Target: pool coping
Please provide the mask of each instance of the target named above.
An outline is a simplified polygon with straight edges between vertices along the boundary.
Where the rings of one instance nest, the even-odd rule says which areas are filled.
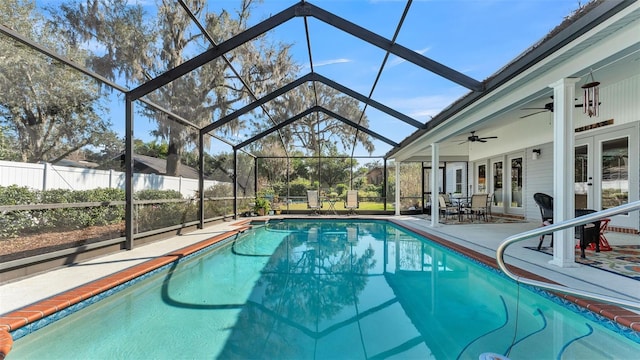
[[[11,350],[13,343],[12,332],[59,312],[126,283],[232,237],[250,228],[254,220],[246,219],[232,224],[236,228],[160,256],[79,286],[0,316],[0,359],[4,359]],[[625,328],[640,332],[640,314],[622,308],[618,306],[587,300],[570,295],[553,292],[548,292],[559,298],[608,319]],[[359,218],[365,220],[386,221],[418,234],[495,270],[499,270],[496,259],[447,240],[435,234],[419,229],[414,228],[394,219],[375,219]],[[508,264],[509,269],[517,275],[541,281],[557,284],[556,282]]]

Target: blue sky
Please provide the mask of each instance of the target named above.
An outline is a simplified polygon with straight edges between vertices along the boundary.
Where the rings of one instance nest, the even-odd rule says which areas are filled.
[[[581,4],[575,0],[441,0],[423,1],[417,0],[412,2],[396,42],[427,57],[479,81],[484,80],[541,39]],[[465,88],[395,56],[390,55],[377,86],[373,92],[373,99],[420,121],[424,122],[470,91]],[[369,95],[385,55],[384,51],[315,19],[309,19],[310,39],[315,71],[364,95]],[[406,7],[407,1],[385,0],[315,0],[310,3],[391,40]],[[309,72],[309,59],[302,17],[296,18],[280,26],[269,34],[273,38],[292,45],[293,58],[304,68],[298,77]],[[397,142],[411,134],[416,129],[381,112],[368,107],[369,128]],[[298,2],[294,0],[266,0],[254,8],[250,26]],[[240,0],[210,0],[207,7],[214,12],[223,8],[233,14]],[[143,120],[137,122],[135,136],[144,138],[152,126]],[[375,155],[384,155],[391,147],[377,140]],[[129,0],[145,5],[149,12],[155,12],[155,0]],[[61,0],[38,0],[39,4],[58,4]],[[361,149],[356,149],[356,155],[368,155]]]
[[[481,0],[412,1],[396,42],[406,47],[479,81],[484,80],[541,39],[580,5],[574,0],[485,1]],[[427,120],[470,91],[391,54],[372,97],[376,100],[422,122]],[[310,39],[315,71],[368,97],[385,55],[383,51],[315,19],[309,19]],[[383,0],[316,0],[311,3],[388,39],[392,39],[406,6],[407,1]],[[302,18],[296,18],[277,28],[271,35],[281,41],[295,44],[292,49],[294,57],[304,67],[301,75],[309,71],[309,60]],[[416,129],[369,107],[368,114],[371,129],[399,142]],[[295,1],[267,0],[253,11],[253,24],[296,3]],[[236,0],[210,2],[211,6],[234,7]],[[383,154],[391,148],[386,143],[376,142],[376,154]],[[366,154],[360,149],[357,154]]]

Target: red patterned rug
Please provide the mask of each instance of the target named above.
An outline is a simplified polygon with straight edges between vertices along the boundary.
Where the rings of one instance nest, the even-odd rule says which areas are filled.
[[[580,258],[580,250],[576,248],[576,262],[582,264],[593,267],[637,280],[640,280],[640,245],[611,245],[612,250],[597,252],[587,249],[585,253],[586,257],[585,259]],[[539,251],[553,256],[553,247],[542,247]],[[532,250],[538,251],[536,247],[525,247]]]

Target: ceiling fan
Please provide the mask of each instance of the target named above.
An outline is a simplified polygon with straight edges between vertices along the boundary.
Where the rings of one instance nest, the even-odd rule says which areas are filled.
[[[475,131],[471,131],[471,135],[467,137],[467,140],[460,143],[461,144],[468,142],[483,142],[481,143],[487,142],[487,139],[497,139],[497,136],[480,137],[477,135],[475,135]]]
[[[554,110],[554,101],[544,104],[544,107],[539,107],[521,108],[521,110],[541,110],[536,112],[522,116],[519,118],[524,118],[548,111],[553,112]],[[583,107],[583,104],[576,104],[575,107],[578,108]],[[553,96],[551,96],[551,99],[553,99]],[[574,99],[577,100],[579,99]]]

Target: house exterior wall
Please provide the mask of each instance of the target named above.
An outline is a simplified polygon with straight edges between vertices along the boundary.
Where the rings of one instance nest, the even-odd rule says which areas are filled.
[[[457,193],[456,188],[456,171],[461,169],[462,173],[462,190],[459,192],[466,196],[466,191],[468,191],[468,182],[467,167],[466,163],[462,162],[455,162],[453,163],[447,163],[446,182],[446,187],[445,192],[450,193]]]
[[[601,104],[599,108],[600,113],[598,117],[589,117],[583,114],[583,110],[580,107],[574,117],[574,123],[577,128],[597,122],[610,119],[614,119],[614,125],[622,125],[640,121],[640,91],[640,73],[621,81],[611,84],[602,84],[600,91]],[[579,99],[577,103],[581,103],[582,95],[581,89],[577,89],[576,95]],[[605,83],[607,79],[596,79]],[[640,72],[640,63],[637,70]]]
[[[471,184],[475,179],[474,171],[476,163],[487,163],[487,158],[494,158],[502,156],[509,150],[521,149],[525,144],[525,173],[523,201],[524,205],[524,215],[527,220],[538,220],[540,216],[539,210],[533,200],[533,194],[537,192],[547,193],[553,196],[553,168],[552,113],[542,113],[496,130],[492,133],[487,135],[497,135],[501,142],[488,142],[475,147],[469,155],[482,156],[473,160],[469,167],[469,180]],[[576,128],[592,125],[606,120],[613,119],[613,124],[584,131],[578,134],[583,135],[595,135],[626,124],[632,124],[640,122],[640,107],[637,99],[640,99],[640,73],[623,80],[609,85],[601,85],[600,94],[601,104],[599,117],[587,117],[581,108],[577,108],[574,114],[574,124]],[[531,155],[534,148],[541,149],[541,155],[537,160],[533,160]],[[636,190],[640,193],[640,184],[631,184]],[[580,100],[582,94],[578,88],[576,95]],[[640,149],[631,147],[631,151],[640,152]],[[526,136],[514,136],[514,134],[526,134]],[[603,82],[607,79],[596,79]],[[640,134],[634,135],[640,138]]]
[[[553,143],[547,143],[534,148],[541,150],[541,155],[535,160],[532,159],[532,154],[534,147],[526,148],[525,165],[524,196],[523,195],[524,215],[527,220],[533,221],[540,220],[540,211],[533,199],[533,195],[538,192],[546,193],[553,196]]]

